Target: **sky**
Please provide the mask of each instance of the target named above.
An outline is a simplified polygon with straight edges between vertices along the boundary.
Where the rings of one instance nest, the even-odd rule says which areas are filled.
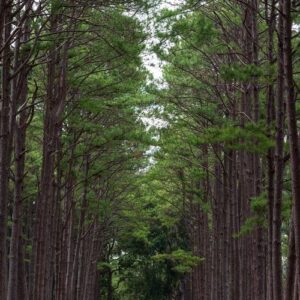
[[[161,81],[163,78],[162,70],[163,64],[158,58],[156,54],[150,51],[145,51],[143,58],[144,63],[146,67],[152,75],[155,82],[156,81]],[[149,15],[148,16],[142,15],[139,16],[139,19],[143,20],[152,19],[152,18],[156,12],[157,14],[160,10],[164,9],[168,9],[172,10],[177,9],[179,5],[183,3],[183,0],[161,0],[159,5],[151,10]],[[158,41],[156,37],[155,36],[155,30],[153,21],[151,22],[150,22],[148,30],[149,30],[150,36],[148,40],[148,44],[149,46],[154,42]]]
[[[147,29],[149,36],[148,40],[146,42],[146,49],[142,55],[143,62],[148,71],[152,74],[153,78],[153,82],[158,86],[164,86],[163,79],[163,62],[158,58],[156,54],[151,51],[151,44],[159,42],[155,36],[155,32],[154,15],[159,12],[163,9],[168,9],[172,10],[177,8],[179,4],[183,2],[183,0],[173,0],[171,1],[161,0],[159,5],[151,9],[148,15],[142,14],[135,14],[139,20],[148,24]],[[167,125],[166,121],[150,115],[151,115],[151,106],[141,113],[140,117],[147,129],[147,130],[154,126],[154,127],[159,128],[166,127]],[[153,152],[153,148],[157,147],[150,147],[150,153]]]

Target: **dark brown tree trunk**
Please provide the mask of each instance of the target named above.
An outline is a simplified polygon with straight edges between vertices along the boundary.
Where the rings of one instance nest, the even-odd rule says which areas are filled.
[[[284,63],[285,85],[286,104],[287,114],[288,134],[288,138],[290,150],[291,174],[292,180],[292,190],[293,206],[292,210],[293,218],[295,242],[296,262],[296,279],[295,283],[299,294],[300,284],[299,286],[300,274],[300,163],[299,150],[297,126],[296,109],[296,99],[294,91],[293,72],[293,62],[292,39],[292,28],[291,5],[291,0],[280,0],[279,12],[283,14],[283,20],[284,36],[283,43]]]
[[[282,300],[282,281],[281,258],[281,214],[282,200],[283,178],[284,165],[283,160],[284,132],[284,68],[283,45],[283,37],[284,31],[282,14],[279,15],[278,30],[278,55],[277,59],[278,67],[277,94],[276,92],[276,136],[275,159],[275,170],[274,193],[273,218],[273,226],[272,230],[273,236],[272,240],[273,246],[272,256],[273,286],[273,299],[278,300]]]
[[[294,288],[295,284],[295,279],[296,269],[295,271],[296,263],[295,242],[294,229],[293,222],[291,222],[290,226],[288,250],[287,266],[286,277],[285,295],[284,298],[286,300],[293,299]]]
[[[15,127],[15,154],[16,160],[15,183],[15,191],[13,212],[12,221],[12,229],[10,245],[9,260],[10,260],[9,267],[8,294],[8,300],[12,300],[17,299],[16,294],[18,290],[18,266],[24,262],[18,262],[19,256],[19,243],[21,239],[22,227],[22,210],[24,181],[25,159],[25,152],[26,130],[28,115],[26,110],[23,110],[20,114],[17,123]],[[27,100],[27,87],[26,80],[19,83],[19,87],[22,87],[21,98],[20,96],[19,107],[23,106]]]
[[[267,257],[267,300],[273,300],[273,263],[272,259],[273,245],[273,216],[274,194],[274,161],[275,161],[273,149],[269,149],[267,156],[267,176],[268,184],[267,182],[268,205],[268,234]],[[273,64],[274,58],[274,44],[275,20],[275,0],[266,1],[265,13],[265,17],[267,22],[268,28],[268,62],[270,66]],[[268,130],[268,135],[271,139],[273,134],[272,131],[273,124],[275,117],[275,109],[274,105],[275,101],[274,89],[272,81],[272,76],[271,71],[268,76],[270,82],[267,87],[267,101],[266,114]]]
[[[1,90],[1,96],[0,141],[0,270],[1,268],[0,277],[0,299],[6,299],[7,291],[7,217],[8,195],[9,170],[10,166],[10,135],[9,128],[11,110],[10,112],[11,98],[10,72],[11,64],[11,53],[9,40],[11,32],[11,2],[9,1],[2,0],[0,6],[1,10],[0,15],[1,17],[0,22],[0,32],[2,35],[0,47],[3,51],[0,54],[2,58]]]
[[[19,30],[14,49],[14,66],[13,70],[15,75],[12,84],[12,111],[11,130],[14,134],[15,154],[15,184],[12,220],[12,226],[10,243],[9,260],[8,289],[7,299],[12,300],[17,299],[21,289],[24,298],[28,296],[25,288],[27,284],[25,276],[22,278],[21,274],[24,268],[24,264],[22,255],[23,251],[22,234],[22,217],[25,164],[25,153],[26,131],[30,114],[26,106],[28,99],[28,86],[27,79],[30,67],[26,64],[26,56],[20,54],[20,44],[28,42],[29,36],[29,20],[25,20],[22,30]],[[29,1],[26,5],[25,15],[31,8],[31,4]],[[28,18],[27,15],[19,16],[18,21],[22,18]],[[20,70],[20,64],[22,67]]]
[[[36,209],[37,219],[37,239],[35,259],[35,275],[33,297],[34,300],[46,300],[50,299],[51,295],[53,275],[51,271],[53,266],[55,243],[55,229],[54,229],[56,201],[55,168],[57,163],[55,159],[56,155],[57,147],[60,143],[60,135],[62,123],[61,118],[65,103],[66,93],[66,79],[68,42],[66,41],[61,52],[57,49],[51,49],[49,55],[48,71],[47,96],[45,105],[44,128],[43,153],[43,158],[41,176],[41,189]],[[59,15],[55,15],[51,18],[50,27],[51,34],[58,34],[59,19]]]

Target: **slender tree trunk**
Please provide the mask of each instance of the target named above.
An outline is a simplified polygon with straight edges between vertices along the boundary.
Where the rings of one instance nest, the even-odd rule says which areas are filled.
[[[267,191],[268,195],[268,234],[267,257],[267,300],[273,300],[273,259],[272,261],[273,253],[273,216],[274,194],[274,164],[275,158],[273,149],[269,149],[267,156],[267,175],[268,181],[267,185],[268,189]],[[273,64],[274,58],[274,43],[275,21],[275,0],[266,1],[265,13],[265,17],[267,21],[268,27],[268,62],[270,66]],[[267,121],[267,125],[269,129],[268,136],[272,139],[272,130],[273,124],[275,117],[275,109],[274,105],[275,99],[273,83],[271,82],[272,78],[272,74],[270,72],[269,77],[270,82],[267,87],[267,104],[266,111]]]
[[[283,14],[284,34],[283,44],[284,60],[285,87],[286,101],[289,145],[290,149],[290,154],[292,185],[293,209],[292,207],[294,229],[295,233],[296,270],[296,279],[295,283],[297,286],[299,295],[300,283],[299,285],[300,275],[300,165],[299,150],[296,113],[296,99],[294,91],[293,72],[292,35],[291,0],[280,0],[279,12]]]
[[[53,274],[50,273],[53,269],[54,253],[54,246],[56,243],[54,237],[55,233],[54,226],[56,202],[55,183],[55,165],[56,167],[55,153],[60,142],[61,122],[61,116],[64,108],[66,95],[66,79],[68,43],[66,41],[61,55],[58,49],[51,49],[49,56],[48,70],[47,97],[45,105],[43,153],[43,159],[41,175],[41,192],[38,200],[36,213],[37,215],[37,240],[35,262],[34,300],[48,300],[51,294]],[[57,34],[59,18],[59,16],[55,16],[51,19],[50,30],[53,34]]]
[[[17,299],[16,294],[18,290],[17,286],[21,283],[17,281],[18,276],[18,266],[23,263],[18,261],[20,257],[19,254],[19,243],[22,238],[21,236],[22,230],[22,210],[24,181],[25,161],[25,152],[26,130],[28,115],[26,110],[23,110],[20,114],[17,123],[15,127],[15,154],[16,160],[15,183],[15,190],[14,201],[11,239],[10,243],[9,268],[8,293],[8,300],[12,300]],[[22,90],[20,99],[19,106],[24,106],[27,100],[27,84],[25,78],[22,83],[20,81],[19,86]]]
[[[295,271],[296,263],[295,242],[294,229],[293,222],[291,222],[290,226],[289,241],[289,245],[288,243],[289,248],[288,253],[287,263],[286,280],[285,295],[284,299],[286,300],[293,299],[293,295],[295,283],[295,279],[296,269]]]
[[[282,281],[281,258],[281,214],[282,200],[283,178],[284,165],[283,160],[284,134],[284,68],[283,45],[283,39],[284,31],[282,14],[279,15],[278,30],[278,55],[277,59],[278,67],[277,94],[276,92],[276,136],[275,159],[275,180],[273,214],[273,226],[272,230],[273,236],[272,240],[273,248],[272,254],[273,288],[273,300],[282,300]]]
[[[9,146],[10,138],[9,126],[10,122],[10,109],[11,101],[10,78],[11,58],[10,43],[8,42],[11,32],[11,5],[10,1],[2,0],[0,5],[1,11],[1,24],[0,24],[2,36],[0,48],[4,47],[2,54],[1,52],[2,60],[1,104],[0,145],[0,270],[1,268],[0,277],[0,299],[6,299],[7,291],[7,216],[8,194],[9,173],[10,163],[10,144]]]

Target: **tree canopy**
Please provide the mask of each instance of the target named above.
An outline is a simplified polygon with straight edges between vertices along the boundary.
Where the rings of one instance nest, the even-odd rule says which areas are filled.
[[[0,0],[0,300],[172,300],[297,300],[300,296],[300,192],[299,107],[299,2],[287,0],[202,1],[126,0]]]

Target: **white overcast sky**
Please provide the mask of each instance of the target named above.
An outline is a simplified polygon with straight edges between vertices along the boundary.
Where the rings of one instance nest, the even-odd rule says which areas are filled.
[[[148,25],[147,28],[149,35],[148,41],[146,41],[146,45],[148,46],[142,55],[143,55],[143,61],[145,66],[149,71],[152,74],[154,82],[158,85],[163,86],[163,76],[162,72],[163,64],[159,59],[156,54],[151,51],[151,44],[159,41],[157,39],[155,36],[154,15],[158,13],[163,9],[175,9],[185,0],[161,0],[159,5],[156,7],[151,9],[148,15],[143,14],[139,14],[133,13],[143,22],[147,22]],[[140,117],[147,129],[154,127],[159,128],[166,127],[167,125],[166,121],[163,120],[152,115],[151,110],[151,106],[141,113]],[[149,154],[153,154],[158,148],[153,146],[149,148]]]
[[[158,58],[155,53],[151,53],[151,51],[145,51],[143,58],[144,63],[146,67],[150,72],[152,74],[155,81],[159,81],[162,80],[162,63]],[[150,16],[141,15],[140,14],[139,19],[143,20],[152,19],[153,15],[163,9],[176,9],[179,5],[183,3],[183,0],[161,0],[159,5],[151,10],[150,12]],[[149,29],[150,37],[148,42],[149,46],[151,43],[156,41],[154,25],[152,20],[149,25]]]

